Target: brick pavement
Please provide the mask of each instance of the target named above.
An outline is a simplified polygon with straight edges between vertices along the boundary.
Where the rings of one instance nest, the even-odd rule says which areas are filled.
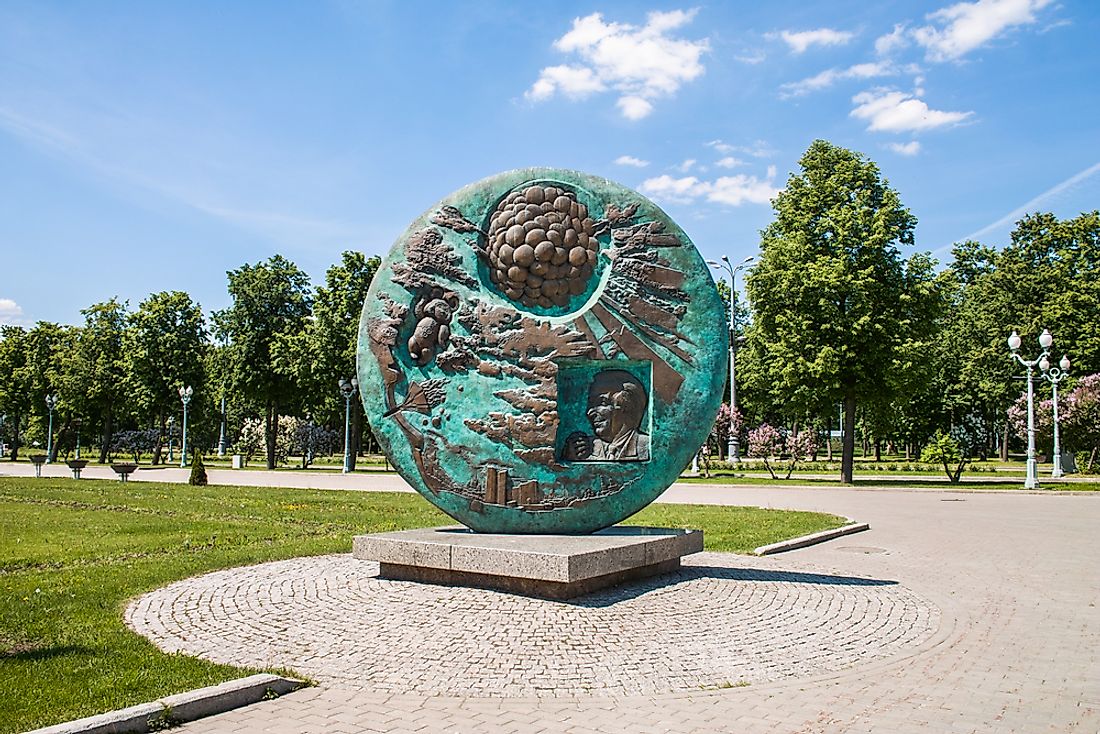
[[[412,695],[324,686],[183,726],[188,734],[245,732],[739,732],[859,733],[864,732],[1097,732],[1100,728],[1100,546],[1095,542],[1100,521],[1100,496],[871,491],[846,489],[788,490],[694,486],[669,490],[677,501],[786,507],[834,512],[872,522],[872,531],[779,556],[777,564],[812,564],[836,574],[894,580],[943,610],[943,622],[934,636],[912,650],[837,672],[736,688],[638,696],[591,695],[565,698]]]
[[[500,697],[563,697],[592,692],[614,695],[695,691],[818,675],[911,650],[930,638],[939,627],[939,610],[895,582],[829,575],[807,564],[705,552],[685,559],[686,567],[677,573],[561,603],[475,589],[377,579],[378,565],[343,555],[303,558],[217,572],[176,583],[138,598],[127,610],[127,623],[166,651],[193,654],[218,662],[248,666],[290,668],[327,686],[377,692]]]

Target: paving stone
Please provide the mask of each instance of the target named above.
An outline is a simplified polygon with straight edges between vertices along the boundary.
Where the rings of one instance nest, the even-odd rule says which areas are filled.
[[[359,718],[360,730],[414,731],[430,722],[446,722],[465,734],[496,732],[504,715],[522,713],[543,731],[664,731],[668,720],[680,722],[675,732],[805,733],[1050,732],[1100,732],[1100,628],[1095,623],[1100,597],[1100,546],[1094,539],[1100,523],[1100,496],[965,493],[901,490],[732,488],[693,485],[666,494],[679,501],[781,507],[831,512],[871,522],[871,532],[733,567],[713,561],[685,569],[679,582],[586,606],[550,603],[522,625],[545,633],[521,639],[488,624],[470,624],[502,648],[470,643],[471,664],[505,679],[539,653],[560,658],[531,668],[534,675],[567,677],[615,661],[610,651],[625,645],[642,658],[619,657],[620,668],[604,667],[608,688],[550,698],[531,695],[522,679],[512,691],[471,690],[430,700],[373,686],[351,691],[340,681],[325,682],[321,692],[303,691],[269,703],[279,710],[301,696],[323,715],[372,704],[392,715],[384,721],[370,708]],[[288,608],[282,630],[254,625],[245,632],[274,653],[298,632],[307,587],[313,604],[328,603],[342,593],[366,599],[409,604],[405,591],[377,588],[338,574],[309,586],[291,578],[266,581],[265,594],[250,599],[241,591],[196,597],[189,610],[177,609],[178,620],[220,616],[202,634],[225,633],[226,618]],[[767,678],[746,687],[711,690],[659,690],[655,683],[690,679],[688,662],[673,647],[683,642],[702,646],[699,635],[738,620],[723,607],[759,609],[788,636],[774,641],[744,635],[766,625],[742,620],[741,663]],[[859,630],[839,652],[852,656],[847,667],[798,669],[798,650],[814,649],[814,619],[829,619],[833,630]],[[520,612],[499,594],[491,605],[446,595],[418,599],[424,616],[450,620],[463,615],[500,622],[493,609]],[[419,645],[425,658],[450,650],[415,613],[411,621],[423,638],[390,638],[391,654]],[[251,707],[181,727],[187,734],[208,734],[233,724],[270,724],[251,715]],[[546,626],[575,620],[583,612],[604,650]],[[385,634],[380,626],[338,628],[326,649],[337,652],[370,634]],[[723,656],[696,648],[699,670],[731,665],[735,640],[719,635]],[[150,618],[162,618],[161,636],[179,636],[179,622],[170,619],[171,598],[159,605],[134,605]],[[916,625],[933,632],[906,645],[906,627],[893,621],[914,605]],[[897,582],[893,585],[812,584],[813,574]],[[675,602],[693,636],[691,640],[669,638],[673,612],[661,606]],[[410,656],[392,657],[395,676],[382,683],[396,691],[403,671],[412,682],[418,670],[402,671]],[[860,647],[859,636],[880,635],[893,650]],[[201,604],[235,596],[238,603],[215,614]],[[672,647],[663,660],[653,656],[641,639]],[[697,610],[680,594],[695,584],[702,610]],[[446,687],[446,676],[425,672],[423,680]],[[610,625],[600,615],[631,611]],[[288,718],[282,731],[305,731]],[[197,638],[172,644],[199,644]],[[648,637],[631,637],[652,628]]]

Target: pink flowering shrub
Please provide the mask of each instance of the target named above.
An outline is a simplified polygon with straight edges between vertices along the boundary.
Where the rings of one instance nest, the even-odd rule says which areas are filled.
[[[778,462],[786,455],[788,462],[785,478],[789,478],[798,462],[811,456],[817,451],[817,437],[815,432],[805,430],[795,434],[789,434],[765,422],[748,434],[748,456],[761,459],[774,480],[778,478],[771,462]]]

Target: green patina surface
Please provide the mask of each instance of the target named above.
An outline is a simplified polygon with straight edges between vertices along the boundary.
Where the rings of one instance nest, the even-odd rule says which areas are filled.
[[[707,267],[685,233],[646,198],[611,181],[563,169],[524,169],[493,176],[450,195],[416,219],[387,255],[364,304],[359,334],[358,369],[363,404],[382,446],[401,475],[434,505],[469,527],[482,532],[583,533],[609,526],[647,506],[673,482],[708,433],[722,397],[728,341],[724,309]]]

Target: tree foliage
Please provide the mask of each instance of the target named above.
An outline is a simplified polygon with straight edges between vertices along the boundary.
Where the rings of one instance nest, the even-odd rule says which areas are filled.
[[[899,387],[893,368],[903,358],[907,341],[931,331],[926,300],[935,285],[928,258],[904,262],[898,247],[913,244],[914,216],[901,204],[900,197],[880,176],[877,166],[861,155],[819,140],[813,143],[800,161],[801,173],[793,174],[773,202],[777,219],[763,231],[759,261],[746,280],[755,318],[748,337],[759,370],[757,381],[765,386],[771,404],[780,405],[788,417],[811,417],[830,413],[835,404],[843,402],[847,418],[841,479],[852,480],[856,401],[887,401]]]

